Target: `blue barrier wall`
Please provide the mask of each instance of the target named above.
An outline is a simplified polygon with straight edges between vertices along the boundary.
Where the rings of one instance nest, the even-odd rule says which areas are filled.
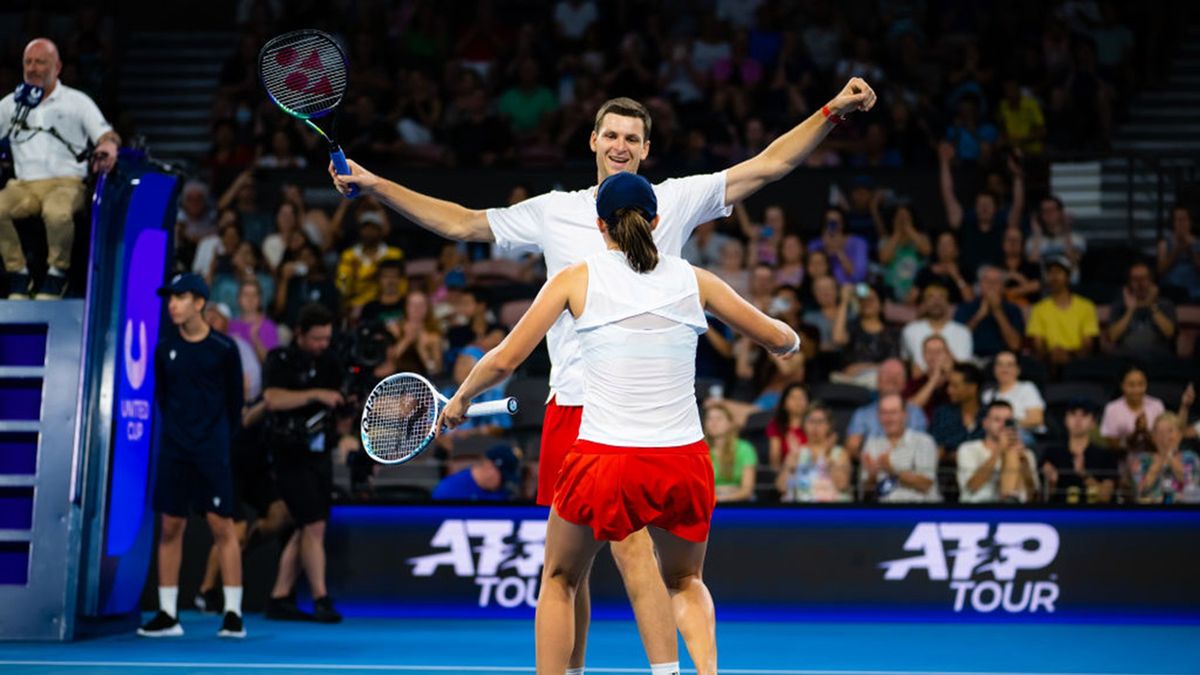
[[[149,490],[155,436],[153,355],[163,316],[163,304],[155,290],[164,283],[180,183],[177,176],[162,173],[132,157],[122,156],[122,174],[105,186],[92,239],[92,265],[88,303],[89,342],[85,367],[84,397],[88,416],[83,441],[86,459],[84,489],[85,537],[80,614],[87,616],[107,616],[135,611],[151,560],[155,529]]]

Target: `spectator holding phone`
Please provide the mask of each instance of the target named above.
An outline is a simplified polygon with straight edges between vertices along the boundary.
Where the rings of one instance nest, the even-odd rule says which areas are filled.
[[[1011,405],[1003,401],[995,401],[987,407],[983,423],[985,434],[984,439],[964,443],[957,450],[957,472],[961,503],[1000,502],[1027,503],[1035,500],[1039,486],[1035,456],[1021,441],[1014,418]]]
[[[832,274],[839,284],[854,283],[866,280],[869,270],[869,246],[867,241],[856,235],[845,233],[845,216],[839,208],[828,208],[825,213],[825,225],[821,238],[809,244],[809,251],[823,251],[828,257]]]

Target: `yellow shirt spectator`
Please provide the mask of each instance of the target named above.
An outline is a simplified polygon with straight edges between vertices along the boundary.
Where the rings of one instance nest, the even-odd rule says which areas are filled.
[[[379,263],[385,260],[403,260],[404,256],[400,249],[380,242],[368,248],[361,243],[343,252],[340,258],[337,271],[337,286],[348,307],[355,310],[378,298],[379,288],[377,273]]]
[[[1095,306],[1090,300],[1073,294],[1069,305],[1065,309],[1057,306],[1052,297],[1046,297],[1033,306],[1026,332],[1029,337],[1039,338],[1045,342],[1047,349],[1061,348],[1070,351],[1079,350],[1087,339],[1099,336],[1098,321]]]
[[[1043,113],[1037,101],[1032,97],[1022,94],[1015,106],[1009,98],[1001,99],[997,116],[1002,130],[1011,143],[1027,154],[1040,154],[1044,147],[1042,141],[1033,136],[1035,129],[1043,129],[1045,125]]]

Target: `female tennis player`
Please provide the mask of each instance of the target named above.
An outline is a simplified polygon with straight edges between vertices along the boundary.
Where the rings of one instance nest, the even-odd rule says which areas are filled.
[[[571,313],[581,343],[586,387],[579,436],[559,471],[546,543],[545,572],[536,617],[538,674],[563,674],[573,649],[574,595],[603,541],[618,541],[649,525],[678,624],[699,673],[716,673],[715,617],[712,600],[701,576],[714,501],[714,475],[693,392],[696,338],[707,328],[706,309],[776,354],[791,355],[799,348],[799,337],[790,327],[759,312],[717,277],[676,257],[658,255],[651,233],[658,222],[656,197],[650,183],[636,174],[622,172],[606,177],[596,193],[597,224],[608,249],[563,270],[549,281],[507,338],[477,364],[442,412],[438,427],[462,424],[470,399],[511,375],[565,310]],[[660,672],[679,672],[676,664],[655,664],[672,668]]]

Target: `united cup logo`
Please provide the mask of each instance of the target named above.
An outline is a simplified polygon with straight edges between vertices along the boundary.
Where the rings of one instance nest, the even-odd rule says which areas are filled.
[[[124,362],[126,377],[132,390],[139,390],[144,383],[147,371],[147,341],[146,324],[142,321],[138,321],[137,344],[137,358],[133,355],[134,337],[134,325],[132,319],[128,319],[124,330]]]

